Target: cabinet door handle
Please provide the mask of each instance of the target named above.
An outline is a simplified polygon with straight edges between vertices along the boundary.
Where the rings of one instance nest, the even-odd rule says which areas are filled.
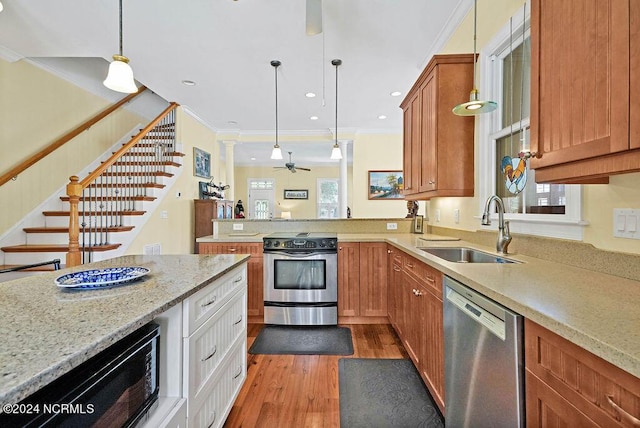
[[[428,183],[428,184],[433,185],[435,185],[435,181],[430,180]]]
[[[213,296],[213,299],[207,302],[208,303],[201,304],[202,309],[203,308],[207,308],[206,307],[211,305],[215,303],[217,299],[217,296]]]
[[[237,374],[233,376],[233,379],[237,379],[242,373],[242,368],[240,365],[239,370]]]
[[[614,408],[619,415],[621,420],[627,424],[634,427],[640,427],[640,420],[635,417],[627,412],[615,403],[612,395],[606,395],[607,400],[610,405]]]
[[[393,270],[397,272],[400,272],[401,270],[399,267],[395,266],[393,266]]]
[[[235,325],[239,324],[242,320],[243,318],[241,314],[240,317],[235,323],[234,321],[234,325]]]
[[[216,420],[217,415],[215,411],[211,412],[213,415],[213,419],[209,425],[208,424],[207,428],[211,428],[214,424]]]
[[[414,265],[410,263],[407,263],[407,267],[412,268],[414,267]]]
[[[391,250],[387,250],[387,253],[390,254],[393,252]]]
[[[242,276],[238,277],[235,281],[234,279],[234,283],[238,283],[242,281],[243,279],[243,277]]]
[[[201,358],[201,362],[203,362],[207,361],[213,357],[217,352],[217,346],[214,346],[214,348],[212,352],[206,357],[202,359]]]
[[[229,250],[230,252],[234,252],[237,250],[234,248],[230,248]]]

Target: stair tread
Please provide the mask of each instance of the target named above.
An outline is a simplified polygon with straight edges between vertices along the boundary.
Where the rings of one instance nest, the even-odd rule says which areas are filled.
[[[22,230],[28,233],[69,233],[69,227],[29,227]],[[135,226],[111,226],[106,228],[107,231],[112,232],[124,232],[133,230]]]
[[[172,161],[160,161],[162,162],[157,163],[159,162],[154,163],[154,165],[160,165],[167,166],[180,167],[183,165],[182,164]],[[137,162],[132,162],[128,161],[130,162],[116,162],[112,165],[119,166],[130,166],[139,165],[139,163]]]
[[[124,183],[113,183],[105,184],[107,183],[97,184],[90,184],[87,188],[102,187],[134,187],[157,188],[164,188],[166,185],[157,183],[150,182],[145,183],[138,183],[134,184]]]
[[[8,246],[0,248],[0,250],[8,253],[23,252],[69,252],[69,244],[24,244],[22,245]],[[107,251],[119,248],[122,244],[105,244],[101,245],[97,245],[90,247],[85,247],[84,250],[96,252],[101,251]],[[81,252],[83,247],[81,246]]]
[[[105,172],[100,175],[103,176],[156,176],[173,177],[174,174],[162,171],[148,171],[144,172],[136,171],[123,171],[121,172]]]
[[[147,211],[109,211],[108,214],[113,215],[144,215]],[[43,216],[70,216],[70,211],[43,211]],[[85,215],[94,215],[103,214],[103,212],[89,211],[88,212],[80,211],[79,214],[80,216]]]

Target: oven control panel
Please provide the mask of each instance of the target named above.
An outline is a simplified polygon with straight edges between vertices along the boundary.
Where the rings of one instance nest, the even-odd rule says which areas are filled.
[[[298,249],[303,250],[335,250],[337,247],[337,238],[309,239],[300,239],[296,238],[290,239],[264,238],[263,243],[263,247],[266,249],[276,250],[280,249],[285,250],[294,250]]]

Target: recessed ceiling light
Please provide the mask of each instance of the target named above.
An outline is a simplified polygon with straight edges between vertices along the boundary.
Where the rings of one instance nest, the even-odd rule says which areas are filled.
[[[255,157],[251,157],[250,159],[251,161],[255,161],[257,159]]]
[[[194,81],[190,80],[183,80],[182,83],[187,86],[194,86],[197,84]]]
[[[383,120],[387,118],[387,116],[385,115],[379,115],[378,118],[379,119]]]
[[[394,91],[389,94],[393,97],[396,97],[401,95],[401,92],[399,91]]]
[[[316,97],[316,94],[312,92],[308,92],[304,95],[309,98],[313,98]]]
[[[310,116],[310,120],[318,120],[318,116]]]

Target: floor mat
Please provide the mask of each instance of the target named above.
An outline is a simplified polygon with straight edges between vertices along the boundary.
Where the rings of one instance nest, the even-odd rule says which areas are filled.
[[[266,325],[260,332],[249,350],[250,354],[276,354],[285,355],[289,354],[300,355],[352,355],[354,351],[351,331],[348,327],[326,326],[290,326]]]
[[[370,359],[344,358],[339,360],[340,423],[342,428],[377,427],[415,427],[434,428],[444,427],[443,419],[413,364],[409,359]]]

